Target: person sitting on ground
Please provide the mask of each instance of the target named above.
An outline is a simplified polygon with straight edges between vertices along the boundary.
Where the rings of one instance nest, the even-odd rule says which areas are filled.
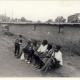
[[[38,50],[34,53],[35,57],[35,64],[36,66],[34,67],[41,68],[42,66],[40,65],[40,61],[39,56],[44,53],[46,52],[48,44],[48,41],[47,40],[43,40],[43,41]]]
[[[14,43],[15,43],[15,52],[14,56],[18,56],[20,51],[20,46],[22,43],[22,35],[19,35],[16,39]]]
[[[60,48],[62,48],[58,45],[57,44],[55,50],[52,54],[51,57],[49,57],[45,64],[42,68],[41,71],[44,71],[45,74],[46,72],[49,68],[49,67],[53,66],[51,67],[57,68],[63,65],[62,58],[62,53],[60,52]]]

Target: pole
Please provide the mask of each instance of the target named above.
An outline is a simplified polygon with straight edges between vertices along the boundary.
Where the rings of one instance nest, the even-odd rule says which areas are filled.
[[[12,9],[12,20],[13,18],[13,7]]]

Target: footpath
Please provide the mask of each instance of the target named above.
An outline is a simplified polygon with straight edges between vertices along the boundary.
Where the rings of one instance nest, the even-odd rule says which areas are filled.
[[[48,73],[44,74],[43,74],[34,67],[33,64],[28,65],[25,61],[21,61],[21,60],[15,58],[14,55],[14,38],[13,37],[3,36],[5,35],[0,35],[0,77],[79,77],[80,75],[80,71],[78,70],[74,67],[66,64],[64,58],[63,59],[64,63],[63,67],[60,68],[55,70],[53,69],[49,70]]]

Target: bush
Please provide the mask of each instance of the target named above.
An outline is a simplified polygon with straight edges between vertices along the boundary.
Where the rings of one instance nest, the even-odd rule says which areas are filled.
[[[64,50],[70,53],[75,54],[80,56],[80,41],[76,41],[78,42],[69,42],[65,43],[65,45],[63,45],[62,49],[63,47],[63,51]]]

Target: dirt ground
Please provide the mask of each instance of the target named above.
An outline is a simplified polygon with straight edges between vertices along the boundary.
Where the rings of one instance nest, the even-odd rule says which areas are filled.
[[[76,56],[72,56],[68,53],[64,51],[62,52],[63,54],[63,66],[55,70],[56,69],[52,69],[50,70],[45,74],[43,74],[39,71],[33,66],[33,63],[28,65],[25,61],[21,61],[20,59],[16,59],[14,56],[14,39],[16,38],[12,37],[6,36],[1,33],[0,34],[0,77],[78,77],[80,76],[80,72],[79,67],[80,69],[80,63],[79,65],[80,61],[80,56],[74,55]]]

